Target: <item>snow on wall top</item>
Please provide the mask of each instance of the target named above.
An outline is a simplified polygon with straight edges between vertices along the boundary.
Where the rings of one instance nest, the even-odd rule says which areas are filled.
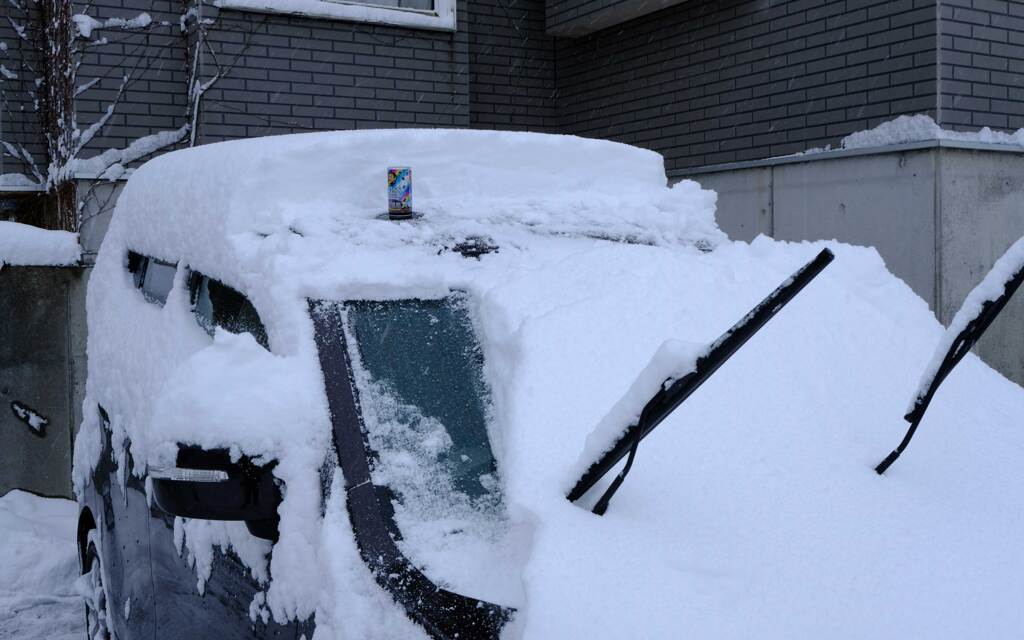
[[[933,140],[947,140],[1008,145],[1024,148],[1024,128],[1010,133],[995,131],[986,126],[976,132],[956,131],[943,129],[929,115],[917,114],[911,116],[903,115],[870,129],[851,133],[841,140],[839,148],[844,150],[872,148]],[[812,154],[835,150],[830,146],[810,149],[794,155]]]
[[[76,264],[80,260],[81,251],[77,234],[64,231],[47,230],[28,225],[0,220],[0,265],[25,266],[60,266]]]

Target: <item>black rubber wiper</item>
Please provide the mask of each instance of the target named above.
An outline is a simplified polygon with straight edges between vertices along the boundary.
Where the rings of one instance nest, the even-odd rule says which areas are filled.
[[[391,594],[411,619],[420,624],[434,640],[497,640],[503,627],[516,610],[448,591],[437,586],[405,557],[396,544],[393,533],[397,531],[385,488],[373,485],[370,473],[371,450],[367,441],[351,371],[343,326],[342,303],[310,300],[309,305],[332,422],[335,449],[346,484],[347,498],[346,503],[356,543],[363,561],[370,569],[377,583]]]
[[[631,468],[640,441],[652,431],[695,391],[723,364],[830,263],[835,257],[829,249],[823,249],[815,258],[795,273],[711,345],[706,354],[697,359],[695,368],[692,372],[673,382],[666,380],[644,407],[636,423],[629,425],[612,447],[587,469],[566,497],[571,501],[577,501],[625,456],[629,455],[626,464],[593,508],[592,512],[601,516]]]
[[[975,345],[1002,310],[1024,280],[1024,267],[1014,273],[1003,285],[1003,292],[995,299],[984,302],[978,313],[957,336],[948,350],[927,389],[916,397],[913,408],[903,417],[910,425],[902,441],[885,459],[876,466],[875,470],[880,476],[898,459],[908,446],[938,388],[950,373]]]

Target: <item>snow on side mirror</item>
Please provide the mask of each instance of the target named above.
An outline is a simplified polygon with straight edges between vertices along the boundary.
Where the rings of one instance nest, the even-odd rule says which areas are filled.
[[[695,391],[723,364],[822,271],[835,257],[827,247],[794,274],[713,343],[691,358],[685,371],[676,371],[662,379],[657,391],[643,407],[638,416],[607,446],[594,447],[588,440],[588,449],[597,449],[605,452],[588,467],[567,496],[568,500],[575,502],[585,494],[628,453],[626,464],[592,509],[593,513],[602,515],[632,466],[639,443]],[[652,365],[663,369],[663,359],[656,356]],[[641,377],[650,372],[645,370]]]
[[[1021,238],[1005,252],[982,281],[968,295],[938,344],[932,358],[922,377],[907,414],[903,417],[910,425],[902,441],[875,469],[880,476],[904,453],[938,388],[949,374],[974,346],[1003,309],[1024,280],[1024,238]]]
[[[272,472],[273,465],[258,465],[244,457],[233,463],[227,450],[203,450],[197,447],[180,446],[175,467],[151,468],[147,472],[152,481],[154,502],[162,510],[171,515],[189,518],[214,520],[245,521],[250,533],[261,538],[277,540],[277,510],[282,498],[280,489],[274,480]]]

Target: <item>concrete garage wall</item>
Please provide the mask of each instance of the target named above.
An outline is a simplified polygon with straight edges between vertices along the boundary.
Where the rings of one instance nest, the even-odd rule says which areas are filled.
[[[71,497],[70,473],[73,435],[81,421],[81,403],[85,382],[85,299],[86,270],[81,268],[15,267],[0,267],[0,450],[4,463],[0,467],[0,496],[16,487],[47,496]],[[38,432],[15,414],[14,406],[26,407],[47,420],[45,426]]]
[[[1010,245],[1024,234],[1024,153],[998,153],[961,149],[942,150],[939,160],[941,223],[939,238],[939,290],[938,315],[943,324],[948,324],[966,296]],[[975,350],[990,364],[1019,383],[1024,384],[1024,292],[1018,292],[987,332]]]
[[[843,151],[713,167],[686,176],[719,193],[718,222],[733,239],[750,240],[762,233],[783,240],[834,240],[876,248],[890,269],[926,301],[942,323],[947,325],[966,297],[1013,242],[1024,235],[1024,153],[1004,147],[935,141],[871,150]],[[1013,380],[1024,385],[1024,295],[1017,294],[975,350],[988,363]]]
[[[935,309],[935,216],[933,204],[935,189],[935,159],[928,150],[902,153],[855,157],[829,162],[809,162],[778,166],[773,173],[773,237],[782,240],[801,240],[809,238],[837,238],[852,244],[877,247],[890,270],[906,282]]]

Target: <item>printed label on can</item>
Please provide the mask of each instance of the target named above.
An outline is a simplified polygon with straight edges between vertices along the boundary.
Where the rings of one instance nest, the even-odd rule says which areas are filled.
[[[412,215],[412,207],[411,167],[389,167],[387,176],[388,186],[388,208],[390,214],[401,215]]]

